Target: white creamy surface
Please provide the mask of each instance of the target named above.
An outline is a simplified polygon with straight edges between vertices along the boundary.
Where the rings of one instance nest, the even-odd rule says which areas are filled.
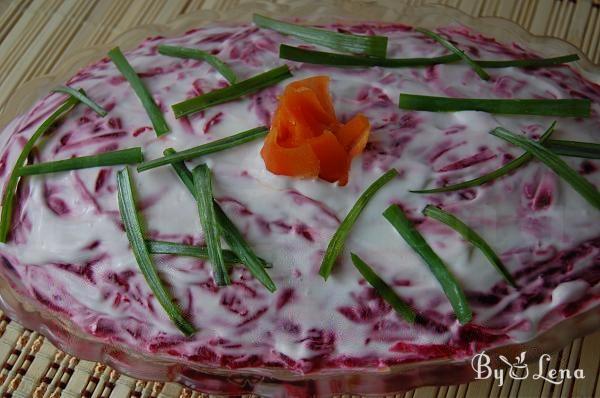
[[[158,139],[150,129],[134,137],[134,131],[152,124],[127,82],[119,82],[120,74],[109,61],[96,64],[70,85],[85,89],[90,97],[112,110],[104,119],[79,104],[39,149],[36,162],[91,154],[105,150],[142,146],[146,160],[160,157],[165,148],[185,149],[267,123],[283,87],[291,81],[319,74],[329,74],[337,117],[344,120],[362,111],[374,127],[365,153],[353,161],[348,186],[342,187],[319,180],[301,180],[268,173],[260,156],[261,139],[190,163],[190,167],[204,160],[213,169],[215,197],[258,254],[274,264],[268,271],[279,289],[272,295],[239,266],[231,273],[235,285],[214,291],[207,286],[211,279],[210,264],[196,259],[154,256],[158,269],[198,332],[192,339],[183,338],[153,297],[138,268],[119,220],[115,182],[116,168],[105,168],[106,184],[96,191],[99,168],[26,178],[22,188],[22,210],[14,216],[13,240],[0,249],[16,271],[3,270],[23,294],[36,297],[37,292],[69,312],[68,317],[88,333],[144,350],[185,357],[205,363],[219,363],[201,354],[207,345],[216,355],[257,356],[263,363],[280,361],[280,352],[303,367],[321,354],[330,359],[349,357],[403,360],[416,354],[389,351],[396,342],[421,345],[444,344],[465,351],[456,335],[461,332],[448,302],[431,272],[380,214],[390,203],[401,203],[411,218],[422,219],[420,212],[428,202],[441,205],[472,226],[490,243],[522,286],[521,292],[507,286],[482,254],[449,229],[433,220],[424,221],[418,228],[462,284],[469,297],[493,294],[499,298],[494,305],[471,301],[475,325],[518,342],[535,336],[537,322],[566,303],[586,299],[582,309],[594,304],[593,270],[598,268],[599,213],[549,169],[535,161],[494,183],[472,189],[467,200],[458,192],[434,195],[414,195],[407,190],[441,185],[445,177],[451,183],[477,177],[504,164],[503,154],[520,155],[522,151],[487,133],[497,125],[538,137],[555,118],[493,115],[479,112],[434,113],[402,111],[397,106],[399,93],[498,98],[572,98],[571,90],[583,92],[594,101],[590,119],[559,118],[554,138],[597,142],[600,129],[600,88],[584,81],[566,66],[551,69],[560,75],[545,76],[546,70],[492,69],[490,82],[483,82],[464,64],[398,69],[338,69],[288,62],[295,77],[245,99],[214,107],[190,117],[191,128],[174,117],[168,106],[194,95],[193,82],[206,92],[227,84],[207,63],[160,56],[154,46],[159,43],[213,49],[243,79],[285,63],[277,57],[278,43],[302,44],[295,39],[247,26],[204,28],[179,38],[152,40],[125,55],[137,72],[169,71],[143,80],[163,109],[172,132]],[[169,166],[132,174],[149,236],[162,240],[203,242],[196,204]],[[381,190],[365,208],[346,243],[345,252],[326,283],[317,273],[328,240],[362,191],[381,174],[394,167],[401,175]],[[436,331],[423,325],[409,326],[378,299],[367,299],[370,291],[349,259],[350,250],[358,254],[416,310],[444,327]],[[3,152],[9,151],[7,165],[12,166],[24,142],[17,137],[30,137],[39,122],[14,135],[28,120],[53,111],[63,98],[53,93],[35,110],[11,123],[1,136]],[[444,55],[444,49],[412,31],[388,28],[384,33],[390,37],[390,55],[396,57]],[[517,47],[502,47],[491,42],[475,43],[459,28],[445,30],[464,48],[477,47],[481,59],[505,59],[522,53]],[[558,255],[595,238],[597,242],[573,265],[558,273],[546,273],[545,267],[562,263]],[[476,154],[484,146],[492,158],[460,170],[440,172],[445,166]],[[528,192],[548,188],[553,201],[546,209],[534,209]],[[542,301],[521,309],[510,307],[528,294],[539,293]],[[352,307],[369,318],[352,321],[341,307]],[[277,304],[287,289],[293,289],[293,297],[280,309]],[[119,130],[125,133],[117,138],[86,140]],[[55,210],[59,199],[70,211],[59,217]],[[88,272],[83,276],[66,269],[65,262]],[[584,175],[598,187],[600,171]],[[564,158],[575,169],[582,167],[582,159]],[[220,112],[220,121],[204,132],[205,125]],[[233,35],[223,40],[202,41],[223,33]],[[127,276],[127,287],[116,282],[114,275]],[[541,264],[521,278],[519,273],[537,262]],[[166,341],[172,344],[163,349],[151,345]],[[72,134],[58,153],[62,137]],[[443,148],[453,148],[434,158]],[[248,319],[265,310],[257,320]],[[78,125],[84,115],[90,121]],[[599,168],[598,161],[586,161]]]

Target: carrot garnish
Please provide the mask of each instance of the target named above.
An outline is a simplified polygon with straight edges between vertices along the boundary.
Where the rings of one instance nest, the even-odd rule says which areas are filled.
[[[317,76],[290,83],[284,90],[263,147],[261,153],[268,170],[275,174],[305,178],[318,177],[330,182],[337,182],[342,186],[347,184],[349,171],[352,158],[362,153],[368,140],[370,125],[368,119],[363,114],[357,114],[346,123],[342,123],[337,119],[328,87],[330,78],[326,76]]]

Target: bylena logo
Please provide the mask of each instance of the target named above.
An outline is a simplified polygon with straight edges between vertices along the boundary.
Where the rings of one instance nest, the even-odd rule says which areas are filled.
[[[551,356],[548,354],[541,355],[537,364],[537,368],[531,364],[525,363],[526,352],[525,351],[516,356],[514,362],[512,362],[502,355],[498,355],[498,359],[508,366],[508,371],[502,368],[498,369],[493,369],[491,365],[491,357],[484,351],[477,354],[472,358],[471,365],[476,374],[476,379],[487,379],[494,378],[500,387],[504,384],[505,376],[507,376],[514,380],[526,379],[530,377],[535,380],[541,379],[554,384],[562,384],[565,380],[572,379],[585,379],[583,369],[576,369],[572,371],[568,369],[552,369],[544,370],[544,365],[551,360]],[[530,372],[530,364],[532,368]]]

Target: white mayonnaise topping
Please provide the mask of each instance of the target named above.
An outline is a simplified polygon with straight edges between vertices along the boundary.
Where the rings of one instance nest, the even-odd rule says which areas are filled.
[[[205,28],[178,38],[151,40],[125,55],[164,110],[171,132],[158,139],[150,128],[151,124],[139,100],[111,62],[98,62],[70,85],[85,89],[89,96],[111,111],[102,119],[80,104],[38,149],[35,162],[87,155],[100,151],[142,146],[146,160],[160,157],[164,148],[186,149],[267,123],[285,83],[319,74],[329,75],[336,113],[342,121],[361,111],[368,117],[373,127],[366,152],[353,161],[348,186],[342,187],[319,180],[305,180],[272,175],[263,164],[260,140],[189,162],[190,167],[205,161],[213,170],[215,196],[259,256],[274,264],[268,271],[279,289],[271,295],[241,266],[232,271],[233,286],[212,290],[210,263],[195,259],[154,256],[162,277],[198,331],[192,339],[184,339],[157,302],[140,273],[119,220],[114,176],[120,167],[74,171],[26,178],[21,184],[20,209],[13,218],[13,239],[0,250],[11,261],[15,271],[3,270],[23,295],[48,300],[68,312],[66,316],[86,332],[145,351],[156,351],[208,363],[215,360],[201,356],[203,346],[220,355],[257,356],[264,361],[280,361],[280,354],[307,363],[316,356],[400,359],[416,354],[389,351],[396,342],[467,347],[448,301],[426,265],[381,215],[389,204],[400,203],[412,219],[423,220],[420,212],[427,203],[442,205],[484,236],[522,286],[520,292],[508,286],[484,256],[454,232],[433,220],[426,220],[417,227],[467,291],[474,314],[473,324],[511,340],[522,341],[537,335],[537,321],[566,302],[585,299],[595,281],[590,270],[598,265],[598,246],[589,245],[573,266],[555,256],[600,236],[599,212],[543,164],[534,161],[496,182],[465,191],[433,195],[415,195],[408,191],[475,178],[504,164],[504,154],[519,156],[523,151],[487,133],[498,125],[537,138],[554,119],[559,121],[553,138],[594,141],[600,126],[600,90],[566,67],[541,70],[489,69],[492,79],[485,83],[463,63],[425,68],[332,68],[289,62],[295,77],[250,97],[215,107],[176,121],[169,105],[225,85],[225,80],[206,63],[157,55],[155,47],[158,43],[196,47],[215,52],[243,79],[283,64],[276,54],[279,42],[301,45],[298,40],[247,26]],[[133,174],[141,216],[146,222],[148,235],[161,240],[203,242],[195,201],[169,166]],[[498,98],[572,98],[581,92],[594,100],[591,119],[493,115],[479,112],[436,113],[403,111],[397,107],[399,93]],[[382,189],[363,211],[345,244],[345,252],[326,283],[317,273],[327,242],[362,191],[389,168],[396,168],[401,175]],[[371,293],[349,258],[350,251],[358,254],[423,316],[439,326],[410,326]],[[9,125],[1,136],[7,167],[13,167],[24,141],[62,99],[53,93],[38,107]],[[397,29],[383,33],[390,37],[390,57],[418,57],[444,55],[444,48],[414,32]],[[524,55],[521,50],[465,36],[462,27],[444,30],[478,59],[506,59]],[[489,159],[455,171],[458,162],[482,152]],[[551,201],[547,207],[532,204],[547,191]],[[581,169],[582,159],[564,158],[571,167]],[[600,184],[599,171],[584,176],[596,185]],[[102,135],[118,132],[123,135],[112,139]],[[290,288],[292,297],[282,305]],[[540,302],[527,301],[537,294]],[[156,343],[171,341],[165,348]]]

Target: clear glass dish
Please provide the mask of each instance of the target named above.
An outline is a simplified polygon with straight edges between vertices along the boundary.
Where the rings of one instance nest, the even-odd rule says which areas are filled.
[[[412,363],[394,366],[384,369],[356,369],[322,370],[302,375],[281,369],[257,368],[233,370],[203,367],[193,363],[176,361],[155,355],[143,355],[126,347],[105,343],[85,334],[69,322],[48,313],[18,294],[18,282],[0,278],[0,305],[8,315],[28,328],[39,331],[61,349],[82,358],[106,363],[119,371],[138,378],[178,382],[207,393],[231,394],[254,393],[264,396],[323,396],[336,393],[373,394],[389,394],[425,385],[437,385],[461,383],[472,379],[474,375],[469,361],[452,359]],[[573,67],[591,80],[600,83],[600,66],[593,64],[571,44],[557,39],[534,36],[510,21],[498,18],[473,18],[456,10],[440,6],[413,7],[390,0],[371,3],[340,2],[316,5],[311,1],[299,0],[290,5],[283,5],[266,2],[247,3],[227,12],[203,11],[182,17],[168,25],[150,25],[130,30],[104,46],[91,48],[61,61],[63,67],[54,75],[34,80],[26,84],[17,92],[0,117],[0,126],[4,126],[14,118],[25,111],[41,96],[89,63],[105,56],[107,50],[117,45],[126,49],[132,48],[148,36],[175,36],[193,27],[214,23],[250,21],[252,13],[257,12],[284,18],[295,17],[313,22],[373,21],[398,22],[430,28],[455,23],[459,23],[505,42],[517,42],[536,52],[550,57],[576,52],[583,58]],[[595,306],[583,313],[561,322],[528,343],[499,347],[493,352],[511,357],[524,350],[528,351],[528,359],[556,350],[575,338],[600,329],[600,306]]]

